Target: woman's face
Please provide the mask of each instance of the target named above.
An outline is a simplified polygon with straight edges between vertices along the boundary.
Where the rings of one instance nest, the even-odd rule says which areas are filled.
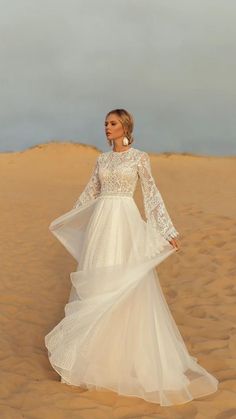
[[[114,140],[119,139],[124,137],[124,131],[123,127],[116,114],[109,114],[105,121],[105,130],[107,138],[110,139]]]

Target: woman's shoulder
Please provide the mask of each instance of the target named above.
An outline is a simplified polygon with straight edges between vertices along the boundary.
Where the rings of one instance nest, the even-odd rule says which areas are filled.
[[[130,157],[139,164],[140,163],[142,163],[142,161],[146,161],[149,158],[148,153],[141,149],[136,147],[131,147],[127,154],[126,153],[121,153],[122,156],[126,155],[128,158],[129,161]],[[100,153],[97,157],[97,161],[102,164],[102,163],[107,161],[108,158],[109,160],[109,156],[113,154],[113,151],[111,150],[107,151],[105,151]],[[119,153],[114,153],[114,154],[119,156]],[[126,162],[126,157],[125,160]]]
[[[138,154],[141,154],[145,152],[139,148],[133,147],[134,151]]]
[[[144,162],[149,159],[149,157],[148,153],[144,150],[137,148],[135,148],[136,155],[139,163],[144,161]]]
[[[144,153],[147,154],[145,151],[140,149],[136,147],[131,147],[132,151],[133,152],[140,155]],[[102,156],[106,156],[112,153],[114,151],[110,150],[107,150],[109,151],[101,152],[98,156],[98,158]]]

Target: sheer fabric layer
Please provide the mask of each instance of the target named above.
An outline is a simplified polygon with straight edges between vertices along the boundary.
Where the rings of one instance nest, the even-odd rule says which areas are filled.
[[[77,270],[70,275],[72,284],[69,300],[65,307],[65,316],[45,337],[45,343],[49,353],[49,359],[53,368],[60,374],[62,382],[91,389],[108,389],[127,396],[135,396],[165,406],[185,403],[193,399],[217,391],[218,380],[197,363],[197,359],[189,354],[164,297],[155,267],[176,251],[160,233],[143,220],[133,198],[129,196],[102,194],[95,199],[76,208],[59,217],[51,223],[50,230],[78,262]]]

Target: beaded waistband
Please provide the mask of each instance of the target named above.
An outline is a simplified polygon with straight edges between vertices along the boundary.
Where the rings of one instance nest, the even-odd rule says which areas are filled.
[[[121,197],[128,197],[133,198],[133,194],[130,192],[120,192],[114,191],[116,192],[110,191],[102,191],[99,195],[98,197],[107,197],[111,196],[112,197],[116,196]]]

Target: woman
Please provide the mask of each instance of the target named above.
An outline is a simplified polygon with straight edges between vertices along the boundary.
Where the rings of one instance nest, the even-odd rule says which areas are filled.
[[[218,380],[197,363],[197,359],[189,354],[164,297],[155,268],[166,258],[180,249],[179,234],[173,225],[151,173],[150,159],[146,152],[133,147],[133,116],[124,109],[114,109],[107,114],[105,121],[105,131],[112,150],[98,155],[93,171],[88,183],[71,210],[50,223],[50,230],[78,262],[77,270],[70,274],[72,285],[69,300],[65,307],[65,317],[44,337],[52,367],[60,374],[62,383],[92,389],[112,390],[122,395],[139,397],[164,406],[186,403],[194,398],[212,393],[217,390]],[[138,178],[140,179],[144,202],[146,221],[142,218],[133,198]]]

